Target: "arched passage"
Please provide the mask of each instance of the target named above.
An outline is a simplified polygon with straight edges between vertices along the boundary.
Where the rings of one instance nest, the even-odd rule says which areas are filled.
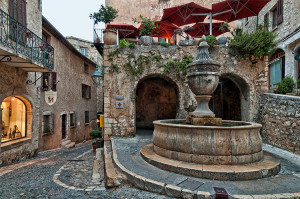
[[[158,76],[153,77],[148,77],[139,83],[136,90],[136,127],[141,128],[153,128],[153,121],[157,120],[166,119],[176,119],[177,101],[177,92],[176,85],[170,81]]]
[[[249,87],[246,82],[242,78],[232,74],[225,74],[220,77],[219,85],[213,94],[213,97],[209,104],[211,109],[216,115],[216,117],[219,117],[225,120],[237,120],[239,121],[248,119],[248,108]]]

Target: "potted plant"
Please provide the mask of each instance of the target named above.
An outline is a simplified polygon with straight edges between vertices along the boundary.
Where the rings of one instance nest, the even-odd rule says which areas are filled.
[[[95,41],[95,43],[100,43],[100,40],[98,36]]]
[[[229,26],[227,22],[223,22],[225,23],[222,23],[219,29],[223,34],[223,36],[219,38],[218,39],[218,44],[221,46],[226,46],[227,40],[227,39],[228,38],[224,37],[224,33],[228,31],[229,31]]]
[[[141,15],[140,14],[139,18],[134,18],[132,19],[134,23],[136,23],[140,24],[139,35],[140,33],[141,39],[141,44],[147,46],[151,45],[153,43],[152,32],[152,31],[160,26],[156,25],[154,21],[151,21],[150,17],[144,17]]]
[[[118,12],[119,11],[110,6],[106,6],[101,5],[101,7],[98,12],[93,12],[95,13],[90,14],[90,18],[93,19],[94,19],[94,24],[99,24],[97,23],[102,22],[106,24],[110,24],[110,22],[114,20],[114,19],[119,16],[117,14]],[[115,30],[111,30],[107,29],[104,31],[103,32],[103,38],[104,44],[109,45],[115,45],[117,42],[117,34]]]
[[[93,139],[92,146],[93,144],[93,151],[95,151],[97,147],[98,148],[103,147],[104,141],[104,139],[102,137],[102,132],[98,130],[93,130],[89,132],[89,134]]]

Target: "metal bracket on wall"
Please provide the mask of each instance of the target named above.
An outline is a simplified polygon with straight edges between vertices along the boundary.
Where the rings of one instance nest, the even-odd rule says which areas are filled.
[[[1,56],[3,57],[0,59],[0,62],[11,62],[12,60],[12,59],[11,55],[0,55]]]
[[[27,85],[31,85],[36,84],[36,82],[44,76],[43,72],[42,74],[38,79],[35,71],[35,81],[34,82],[31,80],[27,80],[26,83]]]

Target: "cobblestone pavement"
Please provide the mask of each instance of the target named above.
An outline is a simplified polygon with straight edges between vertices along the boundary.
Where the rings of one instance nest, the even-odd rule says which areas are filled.
[[[100,175],[96,180],[92,178],[95,155],[91,149],[91,142],[76,145],[76,148],[65,150],[57,150],[40,153],[37,157],[12,164],[6,165],[0,167],[0,199],[21,198],[93,198],[116,198],[127,199],[151,198],[166,199],[167,197],[152,193],[136,189],[128,185],[123,185],[122,187],[106,190],[103,185],[103,166],[101,161],[99,165]]]

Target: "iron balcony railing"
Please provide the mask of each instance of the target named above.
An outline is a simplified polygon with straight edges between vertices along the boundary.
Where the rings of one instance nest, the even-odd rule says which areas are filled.
[[[35,63],[41,65],[45,68],[50,70],[54,70],[54,48],[48,44],[35,34],[20,23],[16,20],[0,9],[0,45],[2,45],[13,51],[13,53],[19,54],[24,56],[30,59],[32,63]]]
[[[94,43],[104,43],[103,40],[103,31],[106,29],[94,29]]]

